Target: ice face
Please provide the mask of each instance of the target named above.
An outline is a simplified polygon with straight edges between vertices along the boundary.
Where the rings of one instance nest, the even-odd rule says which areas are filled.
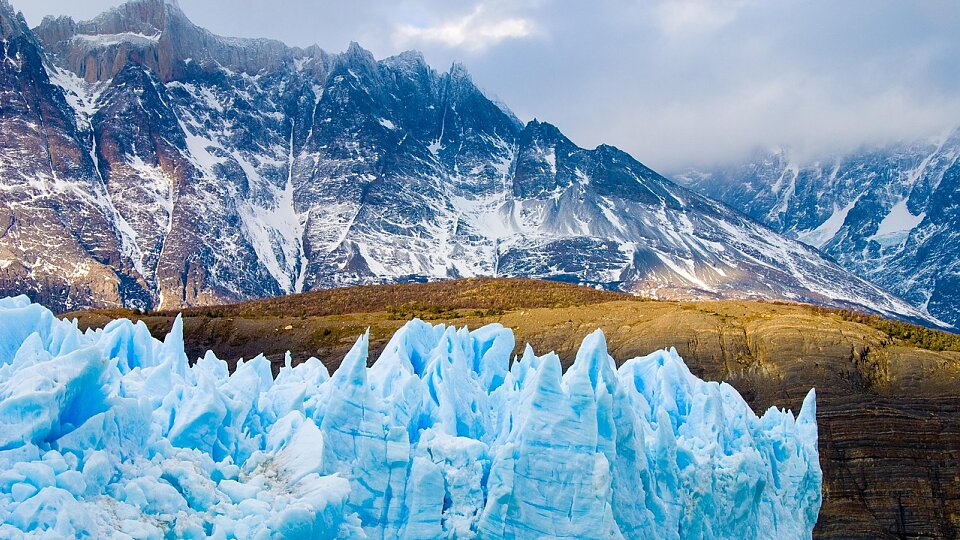
[[[564,373],[557,355],[536,356],[530,347],[512,365],[513,332],[497,324],[470,331],[412,320],[398,331],[372,367],[367,367],[368,336],[361,336],[332,377],[317,359],[281,368],[276,380],[263,356],[239,364],[233,374],[211,352],[190,366],[184,353],[181,320],[162,343],[151,337],[145,325],[121,319],[86,333],[23,297],[0,299],[0,538],[37,537],[396,538],[810,538],[820,508],[821,488],[814,392],[809,393],[798,416],[773,408],[758,418],[731,386],[696,379],[673,349],[615,364],[599,330],[585,338],[572,367]]]

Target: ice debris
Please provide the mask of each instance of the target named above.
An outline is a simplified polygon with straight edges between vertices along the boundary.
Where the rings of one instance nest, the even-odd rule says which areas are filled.
[[[821,473],[818,458],[814,391],[809,392],[798,417],[773,408],[758,418],[731,386],[696,379],[673,349],[629,360],[617,368],[599,331],[586,337],[572,366],[563,374],[557,355],[536,356],[530,347],[511,365],[514,337],[510,330],[492,324],[472,332],[413,320],[398,331],[373,366],[367,367],[368,336],[361,336],[332,377],[318,359],[282,368],[275,380],[265,357],[240,363],[233,374],[211,352],[190,366],[184,352],[180,319],[163,342],[153,339],[144,324],[121,319],[86,333],[24,297],[0,299],[0,537],[235,538],[597,538],[810,538],[821,503]]]

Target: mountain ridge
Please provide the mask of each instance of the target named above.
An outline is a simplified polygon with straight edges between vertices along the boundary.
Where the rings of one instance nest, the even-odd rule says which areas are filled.
[[[746,161],[732,166],[682,172],[674,176],[682,184],[741,209],[773,229],[818,248],[842,266],[881,285],[955,326],[960,323],[960,312],[956,307],[960,294],[960,268],[957,264],[960,223],[958,193],[960,189],[960,127],[938,137],[862,148],[853,152],[809,160],[797,159],[788,148],[759,153]]]
[[[736,211],[680,187],[614,147],[580,148],[550,124],[534,121],[522,124],[506,107],[487,98],[460,64],[440,73],[411,51],[379,61],[355,42],[342,54],[286,47],[278,42],[222,38],[193,25],[179,9],[158,0],[134,0],[87,22],[46,19],[24,44],[35,58],[26,71],[4,62],[4,87],[29,90],[52,104],[49,113],[29,107],[1,115],[0,122],[14,126],[7,148],[28,148],[33,156],[7,156],[1,178],[12,209],[3,219],[9,233],[0,238],[0,290],[29,293],[62,311],[95,304],[166,308],[219,303],[350,284],[444,279],[480,275],[542,277],[656,296],[780,299],[858,308],[930,323],[930,316],[822,258],[816,251],[778,236]],[[39,231],[18,228],[29,220],[54,223]],[[54,117],[53,135],[31,128]]]

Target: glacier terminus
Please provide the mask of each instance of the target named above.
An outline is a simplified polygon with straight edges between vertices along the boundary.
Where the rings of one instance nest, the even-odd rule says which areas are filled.
[[[536,355],[530,347],[511,361],[516,344],[512,331],[495,323],[472,331],[412,320],[396,333],[380,356],[368,367],[368,336],[361,336],[332,376],[318,359],[283,367],[275,378],[264,356],[240,362],[233,373],[212,352],[192,363],[185,354],[180,319],[163,342],[153,338],[144,324],[123,319],[86,332],[23,296],[0,300],[0,535],[4,538],[557,538],[810,538],[820,509],[822,475],[819,462],[815,394],[811,389],[798,415],[772,408],[759,418],[729,384],[698,380],[673,349],[615,363],[600,330],[585,337],[573,365],[564,372],[557,354]]]

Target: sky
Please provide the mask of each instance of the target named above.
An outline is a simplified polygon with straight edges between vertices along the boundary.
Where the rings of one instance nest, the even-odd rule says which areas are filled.
[[[864,145],[937,136],[960,123],[960,1],[944,0],[554,0],[179,0],[180,7],[194,22],[220,35],[275,38],[296,46],[318,45],[331,52],[343,51],[354,40],[381,58],[410,49],[419,49],[434,68],[445,71],[454,60],[464,63],[480,88],[507,104],[523,120],[537,119],[555,124],[577,144],[591,148],[602,143],[618,146],[646,164],[665,172],[736,162],[759,148],[790,146],[801,159],[811,159]],[[33,26],[47,14],[66,14],[82,21],[120,2],[115,0],[11,0]]]

